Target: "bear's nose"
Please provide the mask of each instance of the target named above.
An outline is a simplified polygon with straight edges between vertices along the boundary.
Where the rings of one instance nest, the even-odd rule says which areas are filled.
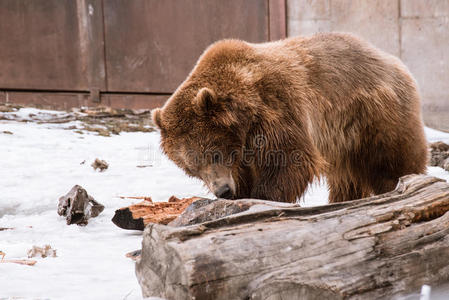
[[[218,197],[216,198],[232,199],[232,192],[229,185],[227,184],[222,186],[216,190],[215,195]]]

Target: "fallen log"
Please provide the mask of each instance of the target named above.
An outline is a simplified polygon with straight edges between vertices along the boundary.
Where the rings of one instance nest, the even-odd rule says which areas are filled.
[[[449,282],[449,192],[449,185],[443,180],[423,175],[404,176],[394,191],[385,194],[357,200],[309,208],[267,206],[263,209],[249,210],[199,224],[179,227],[150,224],[144,231],[141,257],[137,259],[136,272],[144,297],[155,296],[171,299],[384,299],[398,298],[416,291],[424,284],[435,286]],[[220,200],[210,204],[219,205]]]

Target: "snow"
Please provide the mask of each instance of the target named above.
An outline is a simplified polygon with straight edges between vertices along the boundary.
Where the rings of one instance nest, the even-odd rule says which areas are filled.
[[[165,201],[172,195],[179,197],[189,197],[194,196],[213,197],[204,187],[202,182],[188,177],[160,152],[158,133],[123,133],[109,137],[98,136],[94,133],[79,134],[71,130],[64,129],[76,123],[43,124],[8,121],[0,121],[0,227],[12,227],[16,229],[0,231],[0,250],[6,253],[5,259],[25,259],[28,248],[48,244],[57,251],[57,258],[32,258],[38,261],[36,265],[29,266],[7,263],[0,264],[0,298],[15,297],[25,299],[141,299],[141,292],[134,273],[134,262],[125,257],[125,253],[141,248],[141,232],[120,229],[110,222],[115,210],[139,201],[122,199],[118,196],[151,196],[154,201]],[[75,184],[81,185],[98,201],[105,206],[105,210],[96,218],[90,219],[87,226],[66,225],[64,218],[57,215],[56,210],[58,198],[68,192]],[[326,204],[328,193],[324,182],[311,186],[300,205],[307,206]],[[25,108],[13,113],[24,119],[31,113],[41,115],[44,120],[46,115],[65,113]],[[449,134],[426,128],[426,132],[429,141],[441,140],[449,143]],[[109,169],[104,172],[96,172],[90,165],[96,158],[105,159],[109,164]],[[438,167],[429,167],[429,174],[449,180],[449,173]],[[13,135],[2,133],[9,130]],[[142,165],[149,167],[137,168]]]
[[[159,137],[158,133],[122,133],[118,136],[103,137],[92,134],[79,134],[63,128],[74,124],[56,125],[0,121],[0,227],[12,227],[16,229],[0,231],[0,250],[7,254],[5,258],[26,258],[26,252],[34,245],[41,246],[48,244],[57,251],[57,258],[37,258],[37,264],[32,267],[8,263],[0,264],[0,297],[23,297],[33,299],[141,299],[141,292],[134,273],[134,262],[125,257],[126,253],[140,248],[142,232],[122,230],[110,221],[116,209],[139,201],[122,200],[117,196],[151,196],[154,201],[166,201],[172,194],[181,197],[201,196],[211,197],[200,181],[189,178],[179,169],[162,155],[159,149]],[[97,201],[105,205],[105,210],[96,218],[91,219],[86,227],[67,226],[64,218],[56,214],[58,198],[68,192],[76,184],[82,185]],[[97,157],[109,162],[109,169],[102,173],[94,171],[90,165]],[[136,165],[152,165],[152,167],[137,168]],[[3,134],[2,131],[11,131],[13,135]]]

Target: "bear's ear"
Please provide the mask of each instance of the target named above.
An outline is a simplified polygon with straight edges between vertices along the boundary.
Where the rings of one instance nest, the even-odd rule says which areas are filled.
[[[207,113],[211,111],[215,105],[217,101],[217,97],[214,91],[208,88],[204,88],[200,89],[195,98],[193,101],[194,108],[197,113],[201,115]]]
[[[151,114],[152,116],[152,120],[155,125],[160,129],[162,129],[161,116],[161,109],[159,108],[155,108],[157,109],[153,109]]]

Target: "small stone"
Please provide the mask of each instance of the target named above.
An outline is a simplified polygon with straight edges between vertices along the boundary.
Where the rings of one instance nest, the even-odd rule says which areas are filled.
[[[91,165],[94,169],[95,170],[99,169],[100,172],[102,172],[106,170],[109,166],[107,162],[103,160],[96,158],[94,162]]]
[[[135,261],[141,257],[141,249],[137,250],[135,250],[128,253],[127,252],[125,256],[132,259],[134,261]]]
[[[0,112],[12,112],[16,110],[14,108],[7,105],[0,105]]]
[[[449,171],[449,145],[440,141],[430,144],[431,151],[430,152],[431,155],[429,163],[432,166],[437,166],[442,168],[447,171]]]

